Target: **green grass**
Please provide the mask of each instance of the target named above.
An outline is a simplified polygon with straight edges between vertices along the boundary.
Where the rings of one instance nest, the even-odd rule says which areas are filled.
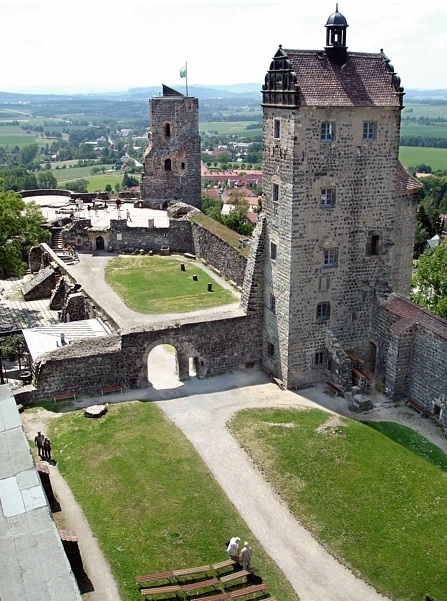
[[[360,574],[378,590],[393,599],[401,601],[421,601],[427,593],[439,601],[446,600],[447,574],[445,567],[445,525],[447,518],[447,485],[446,458],[437,452],[438,457],[433,461],[434,453],[423,438],[402,426],[369,426],[346,418],[338,418],[338,423],[331,427],[328,422],[331,416],[319,410],[296,411],[279,409],[269,410],[243,411],[236,415],[230,425],[232,431],[285,501],[294,515],[339,559]],[[384,435],[372,428],[385,431]]]
[[[415,167],[421,164],[430,165],[433,171],[443,170],[447,170],[447,149],[443,149],[419,147],[413,147],[401,146],[399,152],[399,157],[403,164],[408,167]]]
[[[105,274],[106,281],[117,293],[128,307],[137,312],[145,314],[152,314],[185,312],[209,308],[236,302],[237,298],[232,292],[222,287],[211,278],[207,274],[196,261],[183,258],[152,256],[133,256],[131,257],[116,257],[108,263]],[[207,290],[208,281],[212,283],[213,293]],[[185,271],[181,271],[180,266],[181,262],[185,264]],[[198,276],[198,281],[193,281],[193,275]]]
[[[251,542],[256,560],[257,574],[267,583],[269,591],[282,601],[297,601],[298,598],[275,565],[265,553],[216,482],[192,446],[154,404],[135,401],[111,405],[106,416],[97,420],[85,419],[82,411],[69,413],[50,421],[49,427],[53,450],[59,468],[84,512],[118,583],[122,601],[141,601],[141,595],[134,581],[136,575],[218,562],[226,558],[225,541],[236,533]]]
[[[233,122],[229,121],[230,122],[206,122],[198,124],[200,132],[216,132],[220,135],[237,135],[245,137],[253,137],[262,135],[262,125],[260,124],[258,129],[247,129],[247,126],[251,126],[255,123],[252,121],[237,121]]]

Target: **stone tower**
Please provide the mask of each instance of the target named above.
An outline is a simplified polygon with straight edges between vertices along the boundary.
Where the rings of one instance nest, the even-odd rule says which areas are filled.
[[[201,159],[200,138],[198,130],[198,99],[184,95],[168,87],[163,85],[163,95],[150,99],[150,131],[148,135],[148,144],[144,156],[144,163],[141,181],[141,197],[145,206],[158,209],[164,208],[176,202],[182,202],[200,208],[201,202]]]
[[[262,90],[264,152],[263,159],[263,208],[265,223],[263,364],[289,387],[329,377],[336,381],[350,378],[343,364],[347,350],[365,359],[365,367],[374,370],[375,340],[369,326],[377,302],[390,292],[409,293],[418,185],[398,160],[401,109],[404,92],[398,77],[386,54],[348,52],[346,44],[347,21],[337,8],[326,23],[326,45],[324,50],[291,50],[279,47],[270,65]]]

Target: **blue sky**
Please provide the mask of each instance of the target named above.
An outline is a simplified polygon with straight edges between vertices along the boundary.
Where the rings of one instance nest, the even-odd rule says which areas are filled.
[[[180,87],[185,85],[178,72],[187,60],[189,85],[206,85],[250,82],[261,83],[279,44],[286,48],[305,49],[322,49],[325,43],[325,22],[335,10],[336,3],[328,0],[277,2],[264,0],[224,1],[120,0],[0,0],[0,91],[43,92],[106,91],[165,84]],[[407,0],[341,0],[338,9],[348,20],[347,43],[350,51],[379,52],[382,47],[399,74],[404,88],[447,89],[447,35],[445,31],[447,4],[444,0],[431,0],[417,6]]]

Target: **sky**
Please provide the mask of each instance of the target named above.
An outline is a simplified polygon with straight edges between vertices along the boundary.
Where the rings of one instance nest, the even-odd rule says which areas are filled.
[[[321,50],[325,44],[325,22],[336,9],[336,1],[320,0],[286,2],[265,0],[201,0],[197,1],[149,0],[0,0],[0,91],[38,93],[106,92],[166,84],[182,91],[186,80],[180,78],[180,70],[187,62],[188,84],[210,86],[221,84],[262,83],[272,58],[281,43],[284,48]],[[446,0],[431,0],[417,5],[407,0],[339,0],[338,8],[348,21],[347,44],[351,52],[386,52],[406,89],[447,89],[447,35],[445,31],[447,4]]]

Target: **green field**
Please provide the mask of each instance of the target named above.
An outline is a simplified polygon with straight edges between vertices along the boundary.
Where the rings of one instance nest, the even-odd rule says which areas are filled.
[[[415,167],[422,164],[431,166],[433,171],[440,171],[447,170],[447,149],[443,149],[420,147],[415,147],[401,146],[399,150],[399,157],[402,163],[407,167]]]
[[[208,122],[199,124],[199,131],[207,133],[209,132],[213,134],[216,133],[219,135],[236,135],[249,138],[256,137],[262,135],[262,127],[261,123],[257,129],[247,129],[247,126],[254,126],[254,121],[237,121],[235,122]]]
[[[106,281],[115,291],[129,308],[143,314],[155,314],[185,312],[215,307],[236,302],[237,298],[231,291],[223,288],[208,275],[195,260],[180,259],[173,257],[147,256],[134,256],[130,257],[116,257],[108,263],[105,274]],[[212,283],[212,292],[208,291],[208,282]],[[185,264],[185,271],[180,270],[181,263]],[[197,280],[193,280],[193,276],[197,276]]]
[[[83,411],[70,412],[50,421],[52,446],[57,457],[58,467],[79,502],[117,581],[122,601],[139,601],[143,598],[133,578],[138,575],[213,563],[227,559],[224,542],[236,532],[249,541],[256,553],[257,574],[268,586],[268,591],[280,601],[298,601],[298,597],[277,567],[252,534],[194,449],[182,434],[153,403],[135,401],[110,405],[107,415],[98,420],[85,419]]]
[[[316,536],[330,552],[389,598],[401,601],[422,601],[427,593],[439,601],[446,601],[447,573],[445,569],[445,525],[447,518],[447,458],[439,449],[409,428],[392,423],[372,423],[370,428],[365,424],[318,410],[289,410],[288,409],[241,410],[230,422],[230,429],[298,520]]]

